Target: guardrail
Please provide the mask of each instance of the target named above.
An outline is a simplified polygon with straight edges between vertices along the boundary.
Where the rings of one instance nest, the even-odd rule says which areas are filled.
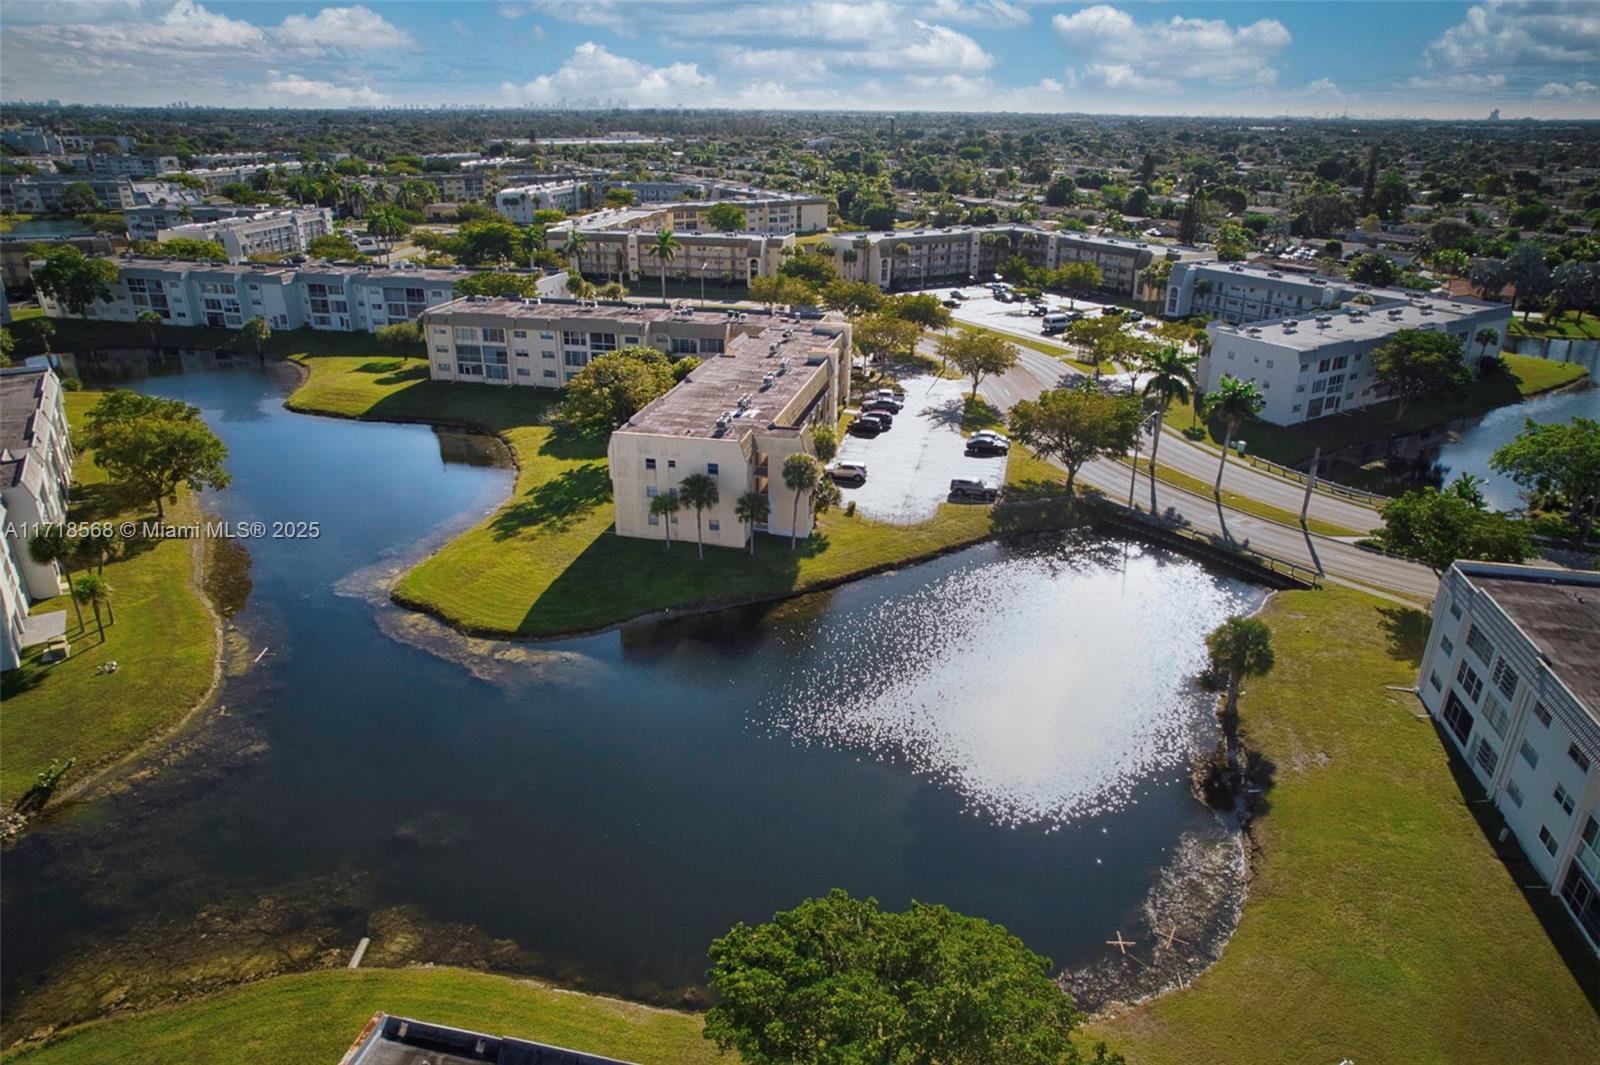
[[[1318,475],[1316,489],[1333,495],[1376,506],[1389,502],[1391,498],[1385,495],[1354,488],[1324,478]],[[1249,463],[1254,468],[1268,470],[1302,485],[1310,478],[1305,472],[1246,452],[1239,460]]]
[[[1280,579],[1286,587],[1321,588],[1320,575],[1313,567],[1254,550],[1226,538],[1198,531],[1184,523],[1150,515],[1108,500],[1098,502],[1102,519],[1125,528],[1133,527],[1143,534],[1154,534],[1174,540],[1174,546],[1194,548],[1205,559],[1223,564],[1231,564],[1254,571],[1257,576],[1263,571]]]

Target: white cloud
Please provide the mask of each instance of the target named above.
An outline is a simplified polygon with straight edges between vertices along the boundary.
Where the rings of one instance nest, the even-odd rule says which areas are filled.
[[[1076,73],[1080,84],[1095,85],[1106,89],[1139,92],[1170,92],[1178,89],[1178,83],[1171,79],[1141,75],[1130,64],[1088,64]]]
[[[509,83],[502,86],[503,93],[514,100],[531,103],[550,103],[565,97],[623,98],[633,105],[703,105],[706,96],[715,88],[715,78],[700,71],[697,63],[677,63],[656,67],[613,53],[596,42],[585,42],[577,47],[561,67],[552,74],[539,76],[519,87]]]
[[[1052,19],[1053,29],[1068,52],[1089,60],[1081,73],[1087,78],[1137,91],[1143,86],[1168,88],[1176,80],[1199,80],[1227,84],[1272,84],[1278,75],[1270,60],[1293,41],[1287,28],[1274,18],[1235,27],[1224,21],[1173,16],[1165,21],[1139,22],[1123,10],[1102,3],[1069,15],[1059,14]]]
[[[127,19],[138,15],[143,6],[141,0],[31,0],[31,2],[8,4],[5,9],[5,22],[13,25],[98,22]]]
[[[275,34],[280,41],[293,47],[316,49],[382,50],[416,48],[415,43],[409,35],[367,7],[358,5],[347,7],[326,7],[311,16],[297,14],[286,16]]]
[[[1600,65],[1600,9],[1590,0],[1490,0],[1470,8],[1462,22],[1452,27],[1428,46],[1423,56],[1429,68],[1459,69],[1487,67],[1512,69],[1520,67],[1575,64]]]
[[[1578,80],[1570,85],[1557,82],[1548,82],[1537,89],[1534,95],[1539,98],[1552,98],[1567,99],[1577,96],[1592,96],[1600,91],[1600,86],[1585,80]]]
[[[626,0],[539,0],[533,0],[530,8],[542,14],[562,21],[590,27],[606,28],[621,33],[627,32],[633,19],[646,13],[648,9],[635,4],[632,13]]]
[[[391,97],[368,86],[349,86],[305,78],[297,74],[290,73],[274,77],[262,86],[261,95],[264,102],[284,106],[376,106],[391,103]]]
[[[920,71],[971,72],[985,70],[994,65],[994,59],[971,37],[944,26],[934,25],[917,20],[880,46],[855,52],[845,51],[837,53],[835,65],[843,67],[860,67],[879,70],[911,69]]]
[[[1406,81],[1405,87],[1414,89],[1465,92],[1497,90],[1506,87],[1507,79],[1504,74],[1483,74],[1465,73],[1433,77],[1414,76]]]
[[[930,19],[965,24],[977,24],[990,28],[1014,28],[1028,25],[1032,18],[1026,9],[1007,0],[934,0],[923,13]]]

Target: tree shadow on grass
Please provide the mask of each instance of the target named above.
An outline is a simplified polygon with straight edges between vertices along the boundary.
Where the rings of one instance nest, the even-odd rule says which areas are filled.
[[[820,534],[799,542],[791,552],[787,539],[759,533],[755,557],[746,550],[707,546],[704,560],[697,557],[692,517],[678,525],[670,550],[664,540],[618,536],[612,528],[595,539],[532,604],[518,629],[522,634],[534,636],[614,624],[661,611],[738,603],[761,597],[785,595],[799,586],[803,563],[829,551],[828,536]]]
[[[393,359],[368,361],[357,367],[355,372],[377,375],[376,383],[384,385],[395,385],[428,379],[429,375],[428,365],[425,361],[413,363],[399,357]]]
[[[590,463],[567,469],[555,477],[536,485],[498,511],[490,523],[496,540],[503,540],[532,530],[544,535],[565,532],[596,507],[611,500],[611,486],[608,472],[603,464]]]
[[[1430,614],[1421,609],[1398,607],[1379,607],[1380,627],[1388,641],[1388,652],[1393,659],[1409,663],[1414,669],[1420,665],[1427,642],[1430,623]]]
[[[1498,858],[1552,944],[1578,983],[1593,1008],[1600,1012],[1600,963],[1560,899],[1547,890],[1513,834],[1500,841],[1500,833],[1507,826],[1503,816],[1487,798],[1486,791],[1438,722],[1429,719],[1465,806],[1477,823],[1487,843]]]

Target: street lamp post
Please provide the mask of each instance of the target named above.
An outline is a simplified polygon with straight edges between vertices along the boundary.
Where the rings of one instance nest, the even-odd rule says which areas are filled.
[[[704,310],[706,306],[705,291],[705,272],[709,265],[709,261],[703,261],[700,268],[700,281],[701,309]]]
[[[1136,509],[1134,502],[1138,470],[1138,462],[1143,436],[1153,423],[1155,415],[1151,414],[1142,421],[1136,434],[1128,505],[1130,509]],[[1155,474],[1153,468],[1151,472],[1152,488],[1154,484]],[[1155,507],[1153,502],[1151,513],[1155,517]]]

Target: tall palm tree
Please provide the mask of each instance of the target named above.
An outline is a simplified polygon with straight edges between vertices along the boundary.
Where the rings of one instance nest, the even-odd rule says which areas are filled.
[[[582,230],[573,228],[568,231],[567,239],[562,249],[563,255],[576,270],[578,262],[578,258],[588,245],[588,238]]]
[[[163,319],[158,311],[148,308],[139,312],[136,318],[136,323],[145,327],[152,347],[157,344],[157,329],[161,326]]]
[[[663,526],[667,550],[671,549],[671,520],[681,508],[681,504],[675,491],[670,491],[652,498],[650,505],[650,513],[657,516]]]
[[[1226,427],[1218,473],[1214,487],[1214,498],[1220,501],[1221,485],[1228,455],[1234,435],[1244,419],[1257,413],[1265,404],[1265,399],[1255,384],[1229,375],[1221,378],[1217,389],[1207,396],[1204,403],[1204,413],[1207,418],[1223,418]]]
[[[669,227],[658,231],[649,249],[660,265],[661,290],[663,303],[666,304],[666,267],[676,256],[677,252],[681,247],[681,243]]]
[[[720,502],[720,494],[716,481],[706,473],[695,473],[687,476],[681,481],[678,494],[684,505],[694,509],[696,516],[697,546],[699,558],[703,560],[703,523],[702,518],[704,509],[714,507]]]
[[[73,540],[68,538],[64,527],[60,525],[47,525],[28,540],[27,549],[30,560],[37,565],[45,566],[59,564],[66,574],[70,588],[72,583],[73,563],[75,556]],[[84,628],[83,614],[78,600],[74,595],[72,599],[79,630]]]
[[[1153,513],[1156,506],[1156,464],[1165,411],[1174,398],[1188,403],[1196,383],[1196,359],[1185,355],[1178,345],[1167,345],[1145,353],[1141,368],[1150,374],[1142,392],[1146,398],[1154,394],[1158,401],[1149,464]]]
[[[115,622],[114,614],[111,609],[111,587],[105,579],[97,574],[88,574],[78,578],[73,586],[73,598],[90,604],[93,610],[101,643],[105,640],[104,625],[100,608],[104,606],[111,622]]]
[[[749,547],[752,558],[756,554],[754,524],[765,524],[770,518],[770,501],[768,493],[752,490],[740,495],[735,506],[735,513],[738,520],[751,527],[749,535]]]
[[[784,483],[794,494],[791,528],[791,551],[796,547],[799,502],[802,494],[809,496],[816,488],[821,478],[821,468],[812,456],[803,452],[798,452],[787,457],[783,463],[782,472]]]
[[[1275,660],[1271,639],[1271,628],[1264,622],[1255,618],[1233,617],[1222,623],[1207,636],[1206,642],[1212,668],[1227,674],[1226,718],[1231,721],[1236,714],[1241,682],[1246,676],[1263,676],[1272,670]]]
[[[270,325],[264,317],[257,315],[246,321],[241,329],[241,338],[251,342],[259,359],[263,358],[263,346],[271,338],[272,334]]]
[[[1474,339],[1480,346],[1480,359],[1488,354],[1489,345],[1499,342],[1499,332],[1492,328],[1482,328],[1475,333]]]

